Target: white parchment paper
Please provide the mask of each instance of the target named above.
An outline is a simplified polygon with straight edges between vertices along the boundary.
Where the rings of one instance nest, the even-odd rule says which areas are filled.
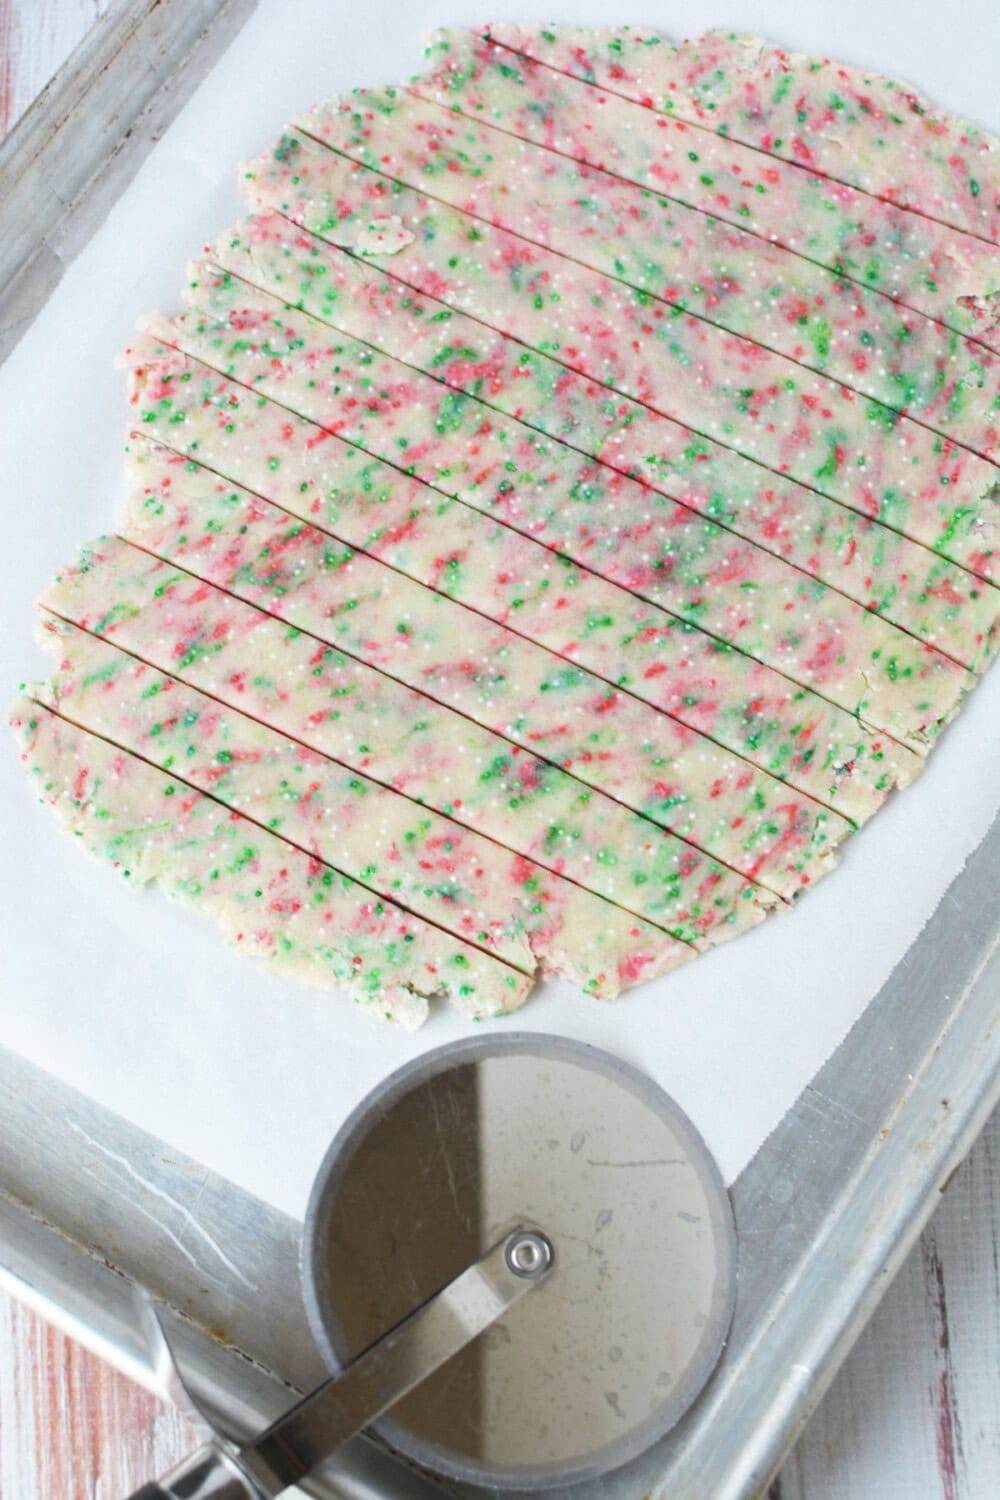
[[[149,891],[136,895],[115,873],[86,859],[34,799],[9,738],[0,735],[0,922],[0,1040],[291,1214],[301,1214],[319,1158],[343,1118],[381,1077],[419,1052],[471,1033],[469,1022],[441,1006],[416,1036],[366,1019],[338,994],[309,990],[267,975],[223,946],[212,925]],[[6,540],[0,551],[0,689],[7,698],[48,666],[32,638],[33,600],[47,577],[89,537],[114,529],[123,493],[124,381],[112,364],[142,312],[176,310],[186,259],[244,210],[236,188],[236,163],[260,151],[299,107],[354,85],[398,81],[421,67],[420,32],[436,24],[531,15],[522,7],[448,0],[369,0],[358,6],[315,0],[262,0],[256,13],[157,147],[0,374],[0,481]],[[557,1031],[608,1048],[656,1077],[689,1111],[732,1180],[849,1028],[927,918],[1000,806],[1000,670],[993,668],[915,786],[893,801],[848,848],[840,868],[797,909],[671,976],[604,1007],[560,983],[546,984],[514,1020],[481,1026]],[[995,62],[1000,53],[1000,10],[993,0],[966,0],[931,17],[891,0],[637,5],[580,0],[557,11],[566,21],[650,21],[677,37],[720,23],[894,73],[957,112],[1000,131]]]

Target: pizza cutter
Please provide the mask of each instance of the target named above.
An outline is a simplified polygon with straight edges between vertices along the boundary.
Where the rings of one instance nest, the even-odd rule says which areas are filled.
[[[135,1493],[134,1500],[260,1500],[298,1482],[349,1437],[369,1429],[399,1454],[438,1476],[503,1490],[543,1488],[599,1476],[623,1464],[672,1427],[704,1387],[723,1348],[735,1302],[736,1244],[730,1204],[721,1176],[701,1137],[678,1105],[642,1074],[607,1053],[561,1038],[519,1033],[439,1048],[393,1074],[346,1120],[321,1165],[308,1208],[303,1249],[303,1281],[310,1324],[331,1370],[330,1379],[240,1450],[218,1437],[166,1478]],[[149,1303],[145,1315],[163,1379],[183,1407],[193,1406]]]

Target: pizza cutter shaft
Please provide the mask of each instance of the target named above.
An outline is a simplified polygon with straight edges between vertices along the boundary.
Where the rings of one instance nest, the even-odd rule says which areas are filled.
[[[501,1317],[511,1307],[547,1277],[555,1258],[545,1234],[520,1227],[512,1232],[334,1376],[314,1390],[246,1447],[232,1453],[210,1442],[159,1482],[139,1489],[130,1500],[251,1500],[275,1496],[302,1479],[344,1442],[365,1428]]]

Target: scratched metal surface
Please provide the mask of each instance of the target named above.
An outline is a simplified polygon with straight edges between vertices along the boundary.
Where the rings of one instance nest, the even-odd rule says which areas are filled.
[[[293,1281],[297,1229],[190,1163],[162,1179],[164,1149],[79,1099],[82,1118],[10,1058],[3,1070],[11,1146],[18,1127],[31,1126],[20,1153],[35,1175],[6,1175],[3,1215],[7,1283],[140,1380],[146,1373],[122,1297],[122,1280],[101,1258],[152,1280],[183,1316],[182,1337],[206,1389],[221,1394],[227,1420],[237,1431],[276,1411],[288,1396],[276,1373],[301,1385],[316,1371],[297,1309],[271,1305],[272,1319],[248,1319],[247,1268],[234,1259],[219,1227],[235,1215],[263,1256],[255,1273],[285,1285]],[[1000,1289],[997,1266],[1000,1116],[995,1116],[818,1412],[770,1491],[775,1500],[904,1500],[975,1500],[1000,1492]],[[184,1450],[191,1438],[174,1414],[6,1297],[0,1363],[0,1493],[12,1500],[122,1494]],[[745,1273],[748,1295],[728,1364],[729,1388],[707,1407],[728,1437],[749,1415],[733,1403],[734,1375],[764,1390],[768,1370],[754,1342],[774,1310],[773,1294],[801,1280],[830,1202],[857,1216],[879,1106],[855,1109],[851,1057],[864,1057],[871,1038],[853,1037],[747,1172],[734,1190],[751,1256]],[[671,1495],[756,1493],[884,1284],[883,1258],[894,1264],[927,1206],[927,1197],[986,1109],[990,1038],[975,1058],[963,1103],[940,1118],[917,1109],[940,1051],[910,1061],[929,1070],[909,1105],[911,1140],[887,1123],[896,1168],[914,1151],[921,1169],[906,1185],[891,1164],[875,1171],[861,1277],[855,1272],[841,1321],[813,1308],[813,1326],[784,1314],[769,1339],[778,1361],[763,1442],[751,1443],[713,1479],[682,1453],[656,1455],[657,1472],[624,1476],[623,1496],[672,1467]],[[22,113],[82,30],[108,7],[108,0],[0,0],[0,127]],[[104,195],[119,192],[135,158],[116,152],[117,174],[97,183],[65,226],[55,219],[42,257],[4,308],[4,332],[14,334],[83,238]],[[402,1479],[363,1443],[351,1458],[347,1492],[360,1495],[428,1493],[422,1481]],[[46,1122],[72,1120],[48,1141],[50,1201],[37,1200],[39,1117],[23,1107],[32,1092]],[[148,102],[166,118],[183,95],[162,47]],[[777,1202],[804,1168],[813,1185],[791,1227]],[[990,1030],[996,979],[966,996],[980,1026]],[[806,1379],[780,1362],[790,1342],[803,1351],[823,1331]],[[116,7],[116,25],[157,12],[164,8],[148,1]],[[902,1071],[890,1081],[888,1121],[894,1120]],[[826,1201],[832,1171],[841,1177],[841,1199]],[[942,1016],[926,994],[930,1038]],[[829,1244],[818,1265],[836,1268],[836,1245]],[[105,1204],[104,1222],[94,1234],[94,1199]],[[220,1333],[239,1343],[239,1355],[222,1348]],[[978,933],[980,958],[989,942],[988,923]],[[57,1233],[38,1222],[39,1209],[60,1226]],[[943,1047],[946,1066],[956,1049],[955,1034]],[[215,6],[187,5],[202,21]],[[90,1180],[94,1193],[64,1191]],[[759,1239],[779,1254],[758,1256]],[[98,1253],[82,1253],[66,1232]],[[197,1220],[187,1206],[200,1193]],[[814,1287],[825,1285],[813,1262]]]

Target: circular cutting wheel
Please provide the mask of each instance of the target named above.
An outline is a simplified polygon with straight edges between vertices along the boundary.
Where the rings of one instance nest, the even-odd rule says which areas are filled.
[[[700,1391],[718,1358],[731,1320],[735,1293],[735,1234],[725,1185],[699,1134],[676,1104],[648,1079],[607,1054],[563,1039],[517,1034],[442,1048],[396,1073],[359,1108],[336,1137],[320,1170],[307,1218],[303,1276],[313,1329],[333,1369],[341,1367],[519,1224],[544,1230],[555,1248],[555,1269],[547,1281],[401,1402],[375,1429],[395,1449],[442,1475],[507,1488],[553,1484],[598,1475],[627,1461],[673,1425]]]

